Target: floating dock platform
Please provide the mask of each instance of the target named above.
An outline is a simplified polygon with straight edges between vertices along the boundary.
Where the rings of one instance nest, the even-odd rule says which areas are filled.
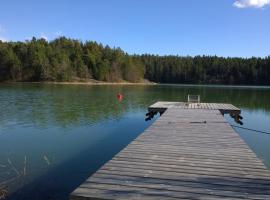
[[[230,200],[243,199],[270,200],[270,172],[262,162],[240,137],[224,118],[222,114],[229,114],[232,116],[239,115],[242,111],[231,104],[201,103],[158,102],[148,108],[150,112],[155,112],[164,113],[152,125],[88,179],[70,195],[70,200],[100,200],[117,199],[126,200],[130,199],[135,200],[172,200],[181,199],[204,200],[225,199]]]

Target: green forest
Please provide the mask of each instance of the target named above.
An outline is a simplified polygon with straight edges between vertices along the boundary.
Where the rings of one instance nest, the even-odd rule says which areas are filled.
[[[221,84],[270,85],[270,56],[263,58],[237,58],[210,56],[162,56],[146,54],[140,55],[130,55],[119,48],[113,48],[91,41],[82,42],[78,40],[61,37],[49,42],[44,39],[40,39],[32,38],[32,40],[23,42],[0,42],[0,81],[85,81],[93,79],[100,81],[113,82],[121,82],[125,81],[132,82],[141,82],[145,79],[159,83],[175,83],[198,84]]]

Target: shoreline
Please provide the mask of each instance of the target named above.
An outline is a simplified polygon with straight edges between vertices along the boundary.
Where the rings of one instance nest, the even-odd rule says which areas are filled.
[[[0,82],[1,85],[1,83],[6,84],[41,84],[45,84],[62,85],[158,85],[158,83],[148,81],[142,82],[132,83],[134,82],[112,82],[94,81],[84,81],[86,82],[80,81],[66,81],[62,82],[52,81],[36,81],[32,82],[30,81],[20,82],[16,82],[8,81],[6,82]]]
[[[165,86],[172,86],[191,87],[200,87],[219,88],[231,88],[254,89],[258,88],[263,89],[270,89],[270,85],[236,85],[208,84],[181,84],[169,83],[171,84],[165,83],[159,83],[147,81],[143,82],[139,82],[135,83],[131,82],[112,82],[94,81],[90,81],[86,82],[82,81],[72,81],[68,82],[68,81],[63,82],[51,81],[43,81],[37,82],[39,81],[32,82],[28,81],[22,82],[17,82],[8,81],[4,82],[0,82],[0,86],[2,84],[34,84],[63,85],[116,85],[114,86],[121,85],[133,85],[152,86],[156,85]]]
[[[157,85],[157,83],[147,83],[141,82],[137,83],[125,82],[26,82],[29,83],[42,83],[46,84],[67,85]]]

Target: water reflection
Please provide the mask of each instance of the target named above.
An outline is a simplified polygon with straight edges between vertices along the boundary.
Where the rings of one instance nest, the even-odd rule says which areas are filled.
[[[0,108],[1,114],[0,118],[1,128],[11,128],[15,125],[34,126],[41,128],[51,127],[52,124],[57,126],[66,127],[90,124],[94,124],[97,122],[108,119],[119,119],[123,113],[127,111],[131,112],[145,109],[149,105],[159,100],[170,101],[186,101],[187,94],[200,94],[203,102],[226,102],[231,103],[239,107],[251,110],[260,110],[264,112],[270,112],[269,98],[270,94],[270,89],[266,88],[254,88],[250,89],[244,88],[218,88],[214,87],[166,86],[90,86],[72,85],[68,86],[64,85],[20,84],[8,85],[1,86]],[[126,95],[123,101],[119,101],[114,97],[119,93]]]
[[[10,199],[67,199],[68,194],[104,163],[119,151],[154,121],[146,122],[144,120],[147,107],[158,100],[171,101],[186,101],[187,94],[200,94],[203,102],[226,102],[231,103],[243,109],[244,125],[255,129],[270,131],[269,117],[270,113],[270,106],[269,102],[270,88],[243,88],[184,86],[107,86],[59,85],[33,84],[1,84],[0,90],[0,187],[11,193]],[[266,164],[270,167],[270,137],[244,130],[237,130],[243,138]],[[120,92],[124,97],[121,102],[115,97]]]

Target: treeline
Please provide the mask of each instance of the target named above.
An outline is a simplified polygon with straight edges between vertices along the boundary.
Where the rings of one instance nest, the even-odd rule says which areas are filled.
[[[143,55],[139,57],[145,66],[145,77],[154,82],[171,83],[216,84],[233,84],[264,85],[270,85],[270,56],[265,58],[228,58],[213,56],[180,57],[176,56],[161,56]]]
[[[91,78],[102,81],[108,81],[115,82],[124,80],[132,82],[139,82],[143,78],[144,72],[144,66],[139,60],[135,59],[124,52],[119,48],[111,48],[95,42],[87,42],[83,43],[77,40],[68,39],[64,37],[62,37],[49,42],[44,39],[38,39],[34,38],[30,41],[22,42],[0,42],[0,80],[3,81],[11,80],[16,81],[62,81],[85,80]]]
[[[133,82],[141,82],[144,78],[154,82],[167,83],[182,83],[205,84],[239,84],[262,85],[270,85],[270,57],[262,58],[228,58],[213,56],[199,56],[193,57],[145,55],[129,55],[119,48],[112,48],[90,41],[82,42],[78,40],[69,39],[62,37],[49,42],[43,39],[38,39],[34,38],[30,41],[22,42],[0,42],[0,81],[63,81],[86,80],[93,79],[101,81],[116,82],[126,81]]]

